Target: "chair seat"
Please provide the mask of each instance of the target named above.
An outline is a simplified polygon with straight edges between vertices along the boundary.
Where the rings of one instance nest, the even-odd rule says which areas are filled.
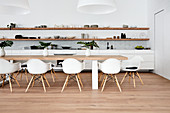
[[[137,69],[121,69],[124,71],[134,71],[134,72],[139,70]]]

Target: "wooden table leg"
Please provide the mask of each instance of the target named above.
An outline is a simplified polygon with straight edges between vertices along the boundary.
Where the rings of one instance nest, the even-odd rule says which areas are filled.
[[[98,89],[98,61],[97,60],[93,60],[92,63],[92,89]]]

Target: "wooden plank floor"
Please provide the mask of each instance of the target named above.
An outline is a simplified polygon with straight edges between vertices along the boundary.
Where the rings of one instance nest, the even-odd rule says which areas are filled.
[[[136,84],[137,86],[134,90],[132,80],[130,84],[128,82],[128,78],[126,78],[124,84],[121,86],[123,91],[124,92],[120,93],[115,83],[111,81],[108,82],[103,93],[100,92],[101,88],[97,91],[95,90],[91,90],[91,72],[85,72],[81,74],[82,80],[84,87],[81,93],[79,91],[76,82],[70,81],[63,93],[60,93],[63,84],[66,76],[62,72],[57,73],[58,77],[55,83],[52,82],[51,74],[46,75],[49,81],[51,86],[50,88],[46,87],[48,92],[44,94],[42,86],[40,83],[36,82],[34,87],[29,89],[28,93],[24,93],[27,85],[24,75],[23,80],[19,80],[21,87],[19,88],[15,82],[13,84],[13,93],[10,93],[9,87],[8,83],[4,88],[0,88],[0,113],[61,113],[65,112],[72,113],[106,113],[104,112],[111,113],[147,113],[170,113],[170,81],[161,77],[158,75],[150,73],[142,73],[140,74],[144,82],[143,86],[141,85],[139,80],[136,78]],[[120,73],[117,77],[120,82],[124,73]]]

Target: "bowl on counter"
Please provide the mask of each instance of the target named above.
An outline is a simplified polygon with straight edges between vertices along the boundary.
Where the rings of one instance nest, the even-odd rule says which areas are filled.
[[[71,49],[71,46],[67,45],[63,45],[62,47],[61,45],[62,49]]]

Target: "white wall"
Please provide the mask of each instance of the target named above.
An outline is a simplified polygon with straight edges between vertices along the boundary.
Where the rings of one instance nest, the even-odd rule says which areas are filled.
[[[150,27],[150,32],[149,34],[151,38],[151,44],[153,49],[154,47],[155,51],[155,73],[159,74],[164,77],[168,79],[170,79],[170,73],[169,69],[170,65],[170,54],[169,50],[170,46],[169,41],[170,43],[170,37],[169,39],[170,34],[169,29],[170,31],[170,21],[169,23],[170,17],[170,1],[168,0],[149,0],[148,3],[148,23]],[[163,10],[162,12],[158,13],[158,12],[162,10]]]
[[[74,25],[95,24],[116,26],[122,26],[122,24],[134,25],[141,26],[147,26],[147,0],[116,0],[118,9],[115,13],[104,15],[96,15],[84,14],[77,12],[76,8],[78,0],[29,0],[29,1],[31,8],[31,13],[27,15],[21,16],[10,16],[0,15],[0,27],[4,27],[11,22],[15,22],[19,24],[21,24],[25,26],[29,26],[33,27],[33,26],[42,24],[46,24],[53,27],[55,23],[56,24]]]
[[[77,12],[76,8],[77,6],[78,0],[29,0],[30,5],[31,9],[31,13],[27,15],[14,16],[4,15],[0,15],[0,27],[4,27],[11,22],[16,22],[17,24],[21,24],[21,26],[26,27],[33,27],[38,25],[45,24],[49,27],[54,27],[54,24],[60,25],[64,24],[65,25],[75,25],[94,24],[98,24],[102,26],[120,27],[124,24],[128,24],[129,26],[133,25],[137,25],[139,27],[147,27],[147,0],[116,0],[118,10],[112,14],[98,15],[85,14]],[[29,30],[1,30],[0,33],[0,38],[4,37],[7,38],[13,38],[17,34],[21,34],[24,36],[34,36],[39,37],[37,36],[46,37],[53,37],[59,35],[64,37],[69,36],[76,36],[76,38],[80,38],[81,37],[81,33],[88,33],[90,36],[90,38],[96,37],[101,38],[111,37],[116,36],[120,36],[121,32],[125,32],[126,33],[128,38],[140,38],[140,34],[146,33],[146,36],[148,32],[143,30],[109,30],[107,31],[81,30],[74,31],[70,30],[69,31],[63,30],[33,30],[35,31]],[[134,43],[130,45],[134,45],[135,46],[129,48],[133,48],[138,45],[142,45],[146,47],[150,47],[149,46],[145,40],[144,44],[139,44],[135,42]],[[26,42],[28,46],[29,45],[33,45],[31,44],[35,42],[28,41],[30,42]],[[15,49],[17,49],[18,45],[14,44]],[[21,45],[25,45],[25,43],[20,41]],[[126,45],[130,43],[122,42]],[[123,47],[128,49],[130,49],[126,46]],[[105,47],[105,44],[102,46]],[[118,47],[117,46],[115,45],[117,49]],[[148,36],[145,37],[148,38]]]

